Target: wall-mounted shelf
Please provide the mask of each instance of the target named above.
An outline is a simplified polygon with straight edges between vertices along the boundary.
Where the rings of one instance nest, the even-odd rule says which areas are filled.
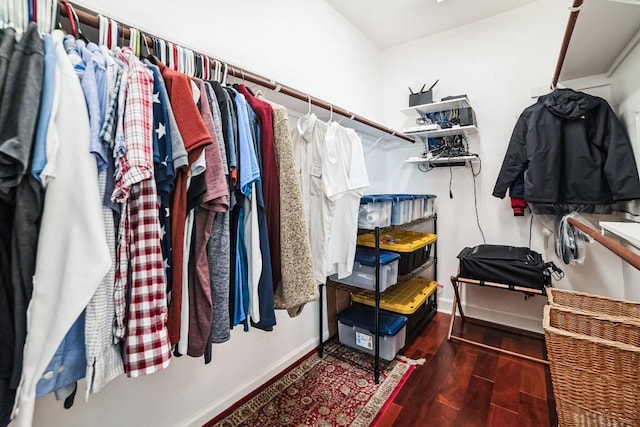
[[[609,222],[601,221],[599,223],[600,227],[610,233],[628,242],[637,248],[640,248],[640,223],[630,222]]]
[[[471,107],[468,98],[464,97],[461,97],[450,100],[437,102],[432,103],[413,106],[401,109],[400,111],[403,113],[412,115],[417,114],[422,116],[428,113],[431,113]]]
[[[454,126],[450,128],[427,131],[416,132],[410,133],[406,133],[407,136],[425,138],[437,138],[447,136],[458,135],[463,134],[467,135],[478,134],[478,128],[474,125],[469,126]]]
[[[466,165],[468,161],[469,162],[478,161],[481,159],[477,156],[470,155],[466,156],[444,157],[433,158],[429,159],[420,157],[411,157],[406,160],[405,159],[405,163],[414,164],[423,164],[447,166],[451,165],[452,166]]]

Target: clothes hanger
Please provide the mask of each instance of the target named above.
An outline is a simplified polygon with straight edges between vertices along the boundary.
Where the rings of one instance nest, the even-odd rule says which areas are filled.
[[[227,85],[228,69],[228,65],[225,63],[223,63],[223,67],[224,69],[222,72],[222,85],[225,86]]]
[[[210,79],[209,70],[209,59],[207,55],[202,55],[202,76],[203,80],[208,80]]]
[[[113,19],[109,19],[109,26],[108,45],[109,49],[114,50],[118,45],[119,28],[119,24],[114,20]]]
[[[62,0],[62,2],[65,8],[67,17],[69,22],[70,30],[73,37],[77,39],[78,38],[78,34],[76,25],[75,20],[75,12],[74,12],[72,7],[68,1],[66,0]]]
[[[330,108],[330,116],[328,121],[327,122],[329,125],[333,119],[333,108],[332,104],[329,104]]]
[[[311,99],[310,95],[307,95],[308,103],[308,110],[307,115],[311,115],[312,106]]]
[[[67,1],[66,3],[70,6],[77,33],[76,38],[77,39],[79,38],[87,44],[91,43],[90,42],[88,38],[84,35],[81,29],[80,24],[79,18],[75,10],[71,4]]]
[[[107,24],[107,20],[102,15],[98,15],[99,24],[98,29],[98,44],[102,46],[102,45],[106,45],[106,34],[108,26]]]

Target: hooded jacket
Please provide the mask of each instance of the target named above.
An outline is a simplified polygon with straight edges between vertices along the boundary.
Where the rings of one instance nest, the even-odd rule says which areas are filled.
[[[507,190],[524,170],[524,200],[533,203],[596,205],[640,198],[640,182],[630,141],[614,112],[604,99],[567,89],[556,89],[550,94],[540,97],[536,103],[523,111],[516,124],[498,177],[493,192],[494,197],[503,198]]]

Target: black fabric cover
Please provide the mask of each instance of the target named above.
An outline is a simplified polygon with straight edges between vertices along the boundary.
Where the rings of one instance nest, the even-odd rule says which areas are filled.
[[[536,289],[542,289],[546,286],[550,286],[550,275],[548,271],[548,266],[543,260],[540,254],[525,247],[519,247],[496,245],[481,245],[471,248],[464,248],[458,255],[460,266],[459,276],[461,277]]]

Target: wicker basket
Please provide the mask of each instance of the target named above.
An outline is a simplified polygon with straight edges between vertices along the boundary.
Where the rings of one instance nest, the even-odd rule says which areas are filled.
[[[556,305],[587,312],[595,313],[603,315],[626,317],[640,320],[640,303],[625,301],[573,291],[554,289],[555,288],[547,288],[548,302],[552,305]]]
[[[610,317],[611,316],[573,312],[569,309],[549,305],[544,308],[543,324],[553,386],[560,426],[615,427],[629,426],[640,427],[640,346],[603,338],[610,337],[620,337],[622,341],[637,342],[639,332],[632,329],[640,328],[635,320]]]

